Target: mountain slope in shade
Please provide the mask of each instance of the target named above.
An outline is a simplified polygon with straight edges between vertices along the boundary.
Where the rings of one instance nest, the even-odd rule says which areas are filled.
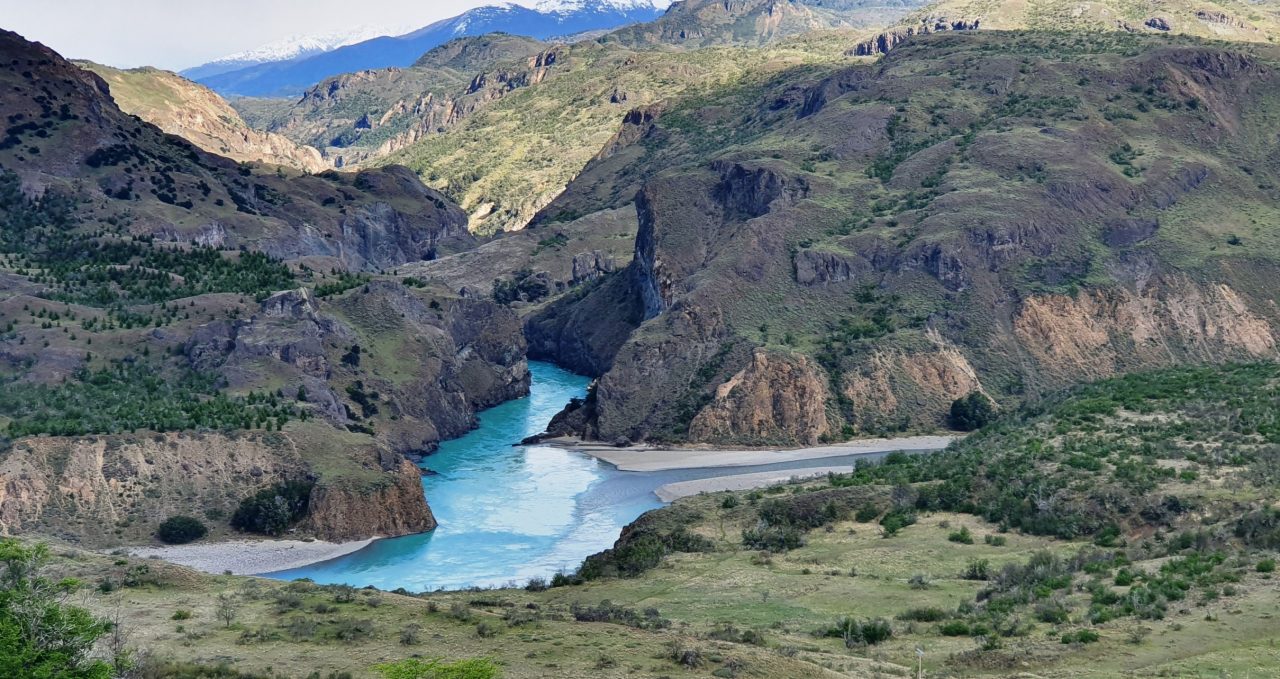
[[[428,51],[455,38],[501,32],[543,39],[617,27],[633,23],[650,21],[661,15],[660,3],[598,0],[583,0],[532,8],[511,4],[480,7],[398,37],[379,37],[304,59],[260,64],[248,68],[197,79],[223,95],[256,96],[289,96],[297,94],[326,78],[345,73],[391,67],[407,67]]]
[[[259,161],[314,172],[322,171],[330,166],[316,149],[298,144],[281,135],[256,130],[249,127],[226,101],[209,89],[171,72],[150,68],[122,70],[89,62],[78,62],[80,66],[97,74],[107,82],[112,96],[123,111],[135,115],[169,133],[183,137],[205,150],[239,161]]]

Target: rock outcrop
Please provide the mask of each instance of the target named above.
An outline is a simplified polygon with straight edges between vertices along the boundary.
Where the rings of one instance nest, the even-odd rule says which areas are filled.
[[[808,445],[816,444],[831,431],[824,408],[828,397],[825,373],[804,355],[771,354],[762,350],[753,353],[750,364],[716,388],[711,402],[702,408],[689,424],[689,437],[695,440],[725,443],[747,441],[798,441]]]
[[[851,56],[872,56],[883,55],[914,36],[944,31],[975,31],[981,29],[981,19],[964,19],[924,18],[917,24],[898,27],[886,31],[858,44],[846,53]]]
[[[216,93],[175,73],[147,67],[123,70],[88,62],[79,62],[80,66],[102,77],[107,83],[114,101],[124,112],[135,115],[168,133],[180,136],[206,151],[244,162],[259,162],[288,167],[309,172],[320,172],[331,167],[317,149],[297,143],[281,135],[252,129],[241,117],[238,112]]]
[[[304,527],[326,540],[339,541],[366,539],[371,536],[391,537],[426,532],[434,529],[438,525],[424,499],[420,469],[407,460],[400,460],[398,465],[384,474],[384,478],[367,487],[352,486],[348,484],[321,485],[312,491]]]

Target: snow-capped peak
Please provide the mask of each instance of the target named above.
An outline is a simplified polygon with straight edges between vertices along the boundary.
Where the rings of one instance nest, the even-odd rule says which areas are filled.
[[[594,9],[606,9],[620,11],[651,10],[664,10],[670,6],[672,0],[542,0],[535,5],[537,10],[546,13],[552,13],[575,12]]]
[[[396,35],[412,30],[417,27],[410,25],[393,27],[373,25],[362,25],[330,33],[313,35],[294,35],[275,42],[252,49],[226,56],[206,64],[212,66],[227,64],[249,64],[278,61],[285,61],[328,51],[381,36]]]

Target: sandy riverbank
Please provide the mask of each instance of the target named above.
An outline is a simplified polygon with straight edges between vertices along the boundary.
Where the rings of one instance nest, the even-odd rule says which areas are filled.
[[[829,445],[796,449],[752,450],[748,449],[660,448],[641,446],[619,448],[604,444],[564,438],[548,440],[547,444],[564,446],[587,454],[612,464],[622,471],[644,472],[715,467],[751,466],[897,451],[917,451],[940,450],[959,437],[955,436],[916,436],[890,439],[864,439]]]
[[[162,547],[136,548],[129,550],[131,555],[142,558],[154,557],[209,573],[220,574],[227,572],[237,575],[253,575],[296,568],[346,555],[362,549],[377,538],[367,540],[339,543],[318,540],[307,542],[299,540],[243,540]]]
[[[831,473],[850,473],[851,466],[831,467],[820,467],[724,476],[665,484],[654,491],[660,500],[669,503],[677,499],[705,493],[728,491],[754,490],[792,481],[824,477]]]

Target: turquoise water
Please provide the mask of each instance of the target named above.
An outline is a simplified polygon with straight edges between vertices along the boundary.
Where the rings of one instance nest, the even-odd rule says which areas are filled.
[[[663,505],[652,492],[662,484],[700,478],[813,466],[811,462],[714,469],[695,469],[645,473],[623,472],[578,452],[542,445],[512,446],[514,442],[542,431],[550,420],[571,398],[584,396],[590,380],[546,363],[530,362],[533,381],[530,396],[479,413],[479,428],[458,439],[442,443],[438,451],[425,459],[423,466],[436,473],[423,478],[424,491],[440,525],[431,533],[377,541],[357,552],[330,561],[267,575],[287,579],[307,577],[322,583],[420,591],[520,584],[535,576],[547,577],[559,571],[572,572],[586,556],[611,547],[623,527],[645,512]],[[820,466],[853,465],[852,457],[823,459]]]

